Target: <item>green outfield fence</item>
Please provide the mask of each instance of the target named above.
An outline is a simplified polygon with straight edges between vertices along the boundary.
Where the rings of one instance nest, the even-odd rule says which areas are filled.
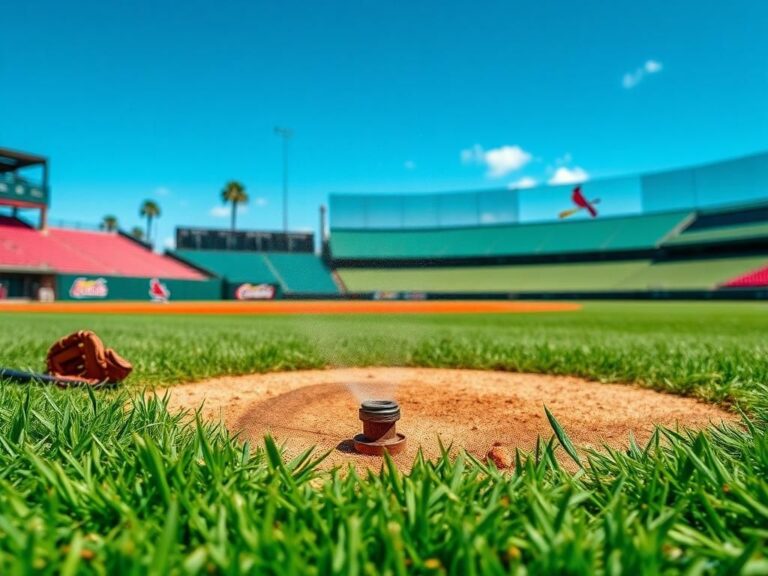
[[[85,301],[118,300],[147,301],[152,299],[150,295],[150,286],[153,278],[120,277],[99,275],[58,275],[56,279],[56,299],[61,300]],[[222,296],[222,282],[218,279],[194,280],[185,280],[157,278],[167,289],[170,295],[168,300],[175,301],[206,300],[220,300]]]

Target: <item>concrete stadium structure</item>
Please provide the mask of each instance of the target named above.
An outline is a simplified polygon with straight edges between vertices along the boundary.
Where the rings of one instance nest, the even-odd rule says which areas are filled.
[[[768,153],[691,168],[583,183],[585,194],[601,198],[600,208],[606,215],[554,222],[557,213],[551,206],[568,200],[572,186],[555,186],[536,189],[394,196],[376,195],[332,195],[330,204],[331,216],[330,251],[334,267],[349,293],[399,295],[517,297],[766,297],[768,293]]]

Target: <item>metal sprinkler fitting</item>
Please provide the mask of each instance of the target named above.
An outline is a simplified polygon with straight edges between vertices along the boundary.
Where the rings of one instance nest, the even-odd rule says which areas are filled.
[[[406,447],[406,437],[396,431],[396,423],[400,418],[400,408],[397,402],[389,400],[369,400],[362,403],[359,410],[359,417],[363,424],[363,433],[354,437],[353,442],[356,451],[363,454],[380,456],[387,452],[392,455],[399,453]]]

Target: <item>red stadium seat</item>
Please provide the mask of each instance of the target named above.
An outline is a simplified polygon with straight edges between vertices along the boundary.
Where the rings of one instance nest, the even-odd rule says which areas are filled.
[[[768,286],[768,265],[766,267],[747,273],[728,282],[724,285],[725,287],[738,288],[751,288]]]
[[[81,231],[53,228],[46,231],[35,230],[16,220],[4,217],[0,222],[0,266],[29,269],[46,270],[62,273],[139,277],[160,277],[170,279],[200,280],[206,278],[203,274],[173,259],[150,251],[135,242],[116,233]]]
[[[51,229],[48,234],[52,240],[71,250],[76,251],[89,259],[99,269],[101,274],[138,277],[158,277],[195,280],[206,278],[201,273],[175,260],[148,250],[133,241],[115,233],[101,232],[86,232],[63,229]]]

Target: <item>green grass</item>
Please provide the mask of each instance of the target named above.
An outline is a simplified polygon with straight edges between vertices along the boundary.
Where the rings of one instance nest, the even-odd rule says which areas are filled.
[[[92,328],[138,366],[121,393],[0,385],[0,573],[186,574],[201,573],[352,573],[619,573],[762,574],[768,572],[768,337],[768,307],[764,304],[593,304],[576,314],[419,317],[194,318],[0,315],[0,365],[39,369],[48,344],[71,329]],[[165,412],[162,402],[141,400],[141,388],[229,373],[369,364],[444,366],[576,374],[607,381],[628,381],[742,407],[749,416],[742,428],[712,428],[697,434],[659,430],[647,447],[633,445],[627,452],[576,452],[552,414],[553,440],[545,439],[531,454],[519,454],[515,472],[506,476],[468,457],[418,463],[408,476],[389,467],[371,477],[315,471],[315,454],[284,465],[274,443],[249,448],[211,425],[185,422]],[[562,469],[552,452],[557,448],[561,459],[571,456],[583,467],[575,474]]]

